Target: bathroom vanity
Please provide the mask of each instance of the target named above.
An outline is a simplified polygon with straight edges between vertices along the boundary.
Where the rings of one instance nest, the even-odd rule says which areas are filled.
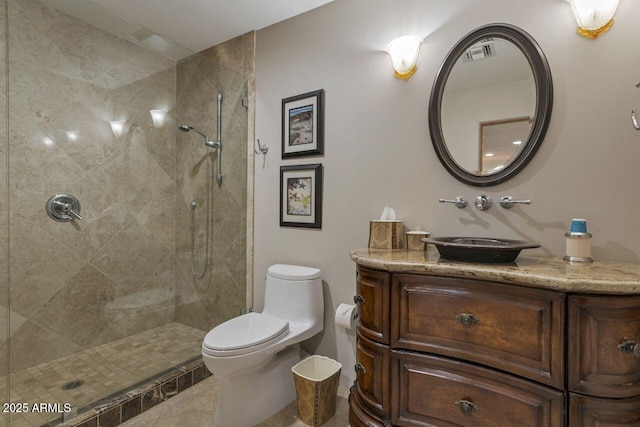
[[[477,427],[550,426],[640,426],[640,266],[632,263],[606,262],[573,265],[556,258],[522,256],[510,264],[475,264],[443,260],[431,246],[428,251],[361,249],[350,253],[356,264],[356,301],[358,308],[356,380],[349,395],[351,426],[470,426]]]

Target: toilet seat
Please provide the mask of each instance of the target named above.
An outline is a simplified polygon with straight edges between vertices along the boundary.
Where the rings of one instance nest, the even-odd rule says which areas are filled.
[[[203,352],[213,356],[234,356],[253,352],[266,347],[277,341],[289,333],[289,321],[260,313],[249,313],[229,320],[211,330],[205,337],[203,344]]]

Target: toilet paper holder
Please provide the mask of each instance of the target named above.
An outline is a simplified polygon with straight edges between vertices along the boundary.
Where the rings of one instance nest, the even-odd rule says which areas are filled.
[[[334,314],[335,322],[336,326],[348,330],[353,330],[357,328],[358,322],[358,307],[350,304],[342,303],[334,310]]]
[[[357,311],[354,314],[353,319],[356,320],[359,318],[359,315]],[[337,314],[337,308],[333,310],[333,313],[334,315]]]

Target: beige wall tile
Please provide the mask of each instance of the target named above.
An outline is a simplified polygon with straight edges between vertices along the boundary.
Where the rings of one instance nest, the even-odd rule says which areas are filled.
[[[8,193],[11,209],[11,289],[0,304],[0,352],[7,354],[11,344],[10,371],[21,369],[178,320],[205,331],[220,322],[237,315],[246,302],[246,256],[247,120],[241,97],[246,96],[247,82],[239,73],[252,66],[246,55],[253,38],[245,36],[220,47],[215,55],[195,55],[178,64],[33,0],[10,0],[10,79],[9,142],[0,143],[0,166],[8,156],[11,175]],[[223,91],[223,172],[226,178],[221,188],[213,186],[211,261],[204,282],[195,281],[190,274],[190,201],[194,198],[204,206],[206,163],[214,167],[214,153],[208,158],[201,137],[176,131],[177,124],[189,124],[206,132],[213,140],[216,135],[216,91]],[[54,222],[44,213],[44,203],[51,195],[62,192],[72,193],[81,200],[83,220],[66,223]],[[117,311],[111,309],[120,298],[143,296],[146,291],[169,296],[176,305]],[[7,241],[6,180],[0,176],[0,242]],[[198,211],[197,249],[198,266],[203,263],[204,210]],[[150,109],[167,109],[166,125],[161,129],[154,128],[149,113]],[[115,138],[108,123],[112,119],[126,120],[125,135]],[[7,276],[7,247],[0,247],[0,279]],[[8,279],[0,284],[0,291],[9,287]],[[6,115],[0,102],[0,116]]]
[[[180,303],[175,314],[177,320],[193,326],[207,328],[237,315],[246,303],[246,162],[247,142],[246,138],[247,112],[242,106],[242,97],[246,89],[246,80],[242,76],[242,38],[237,38],[218,47],[192,56],[178,63],[176,112],[178,123],[191,125],[215,139],[217,132],[215,96],[218,91],[223,91],[222,116],[222,166],[223,182],[221,186],[214,184],[211,189],[212,195],[211,241],[209,270],[201,281],[191,278],[191,211],[188,204],[195,199],[199,205],[196,211],[196,267],[199,273],[204,265],[205,220],[204,207],[206,203],[206,162],[216,160],[213,156],[208,159],[200,137],[196,135],[184,134],[177,136],[176,154],[177,162],[176,181],[178,196],[176,224],[176,254],[183,277],[178,279],[177,290]],[[209,326],[193,313],[207,312]],[[212,177],[217,172],[213,166]]]

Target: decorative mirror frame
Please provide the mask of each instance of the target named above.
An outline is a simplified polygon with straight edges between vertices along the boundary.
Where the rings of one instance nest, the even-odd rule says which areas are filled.
[[[478,28],[469,33],[458,42],[448,53],[438,72],[431,92],[429,104],[429,125],[432,142],[437,155],[444,167],[457,179],[467,184],[475,186],[487,186],[499,184],[513,177],[523,169],[532,158],[540,146],[544,138],[551,118],[553,98],[553,87],[551,73],[546,57],[534,39],[527,33],[521,29],[509,24],[490,24]],[[536,90],[536,106],[532,128],[529,137],[518,155],[504,169],[492,174],[482,175],[469,172],[454,161],[446,145],[441,123],[441,111],[442,99],[447,80],[454,66],[461,55],[474,44],[487,37],[502,38],[514,44],[523,53],[530,65],[534,78]]]

